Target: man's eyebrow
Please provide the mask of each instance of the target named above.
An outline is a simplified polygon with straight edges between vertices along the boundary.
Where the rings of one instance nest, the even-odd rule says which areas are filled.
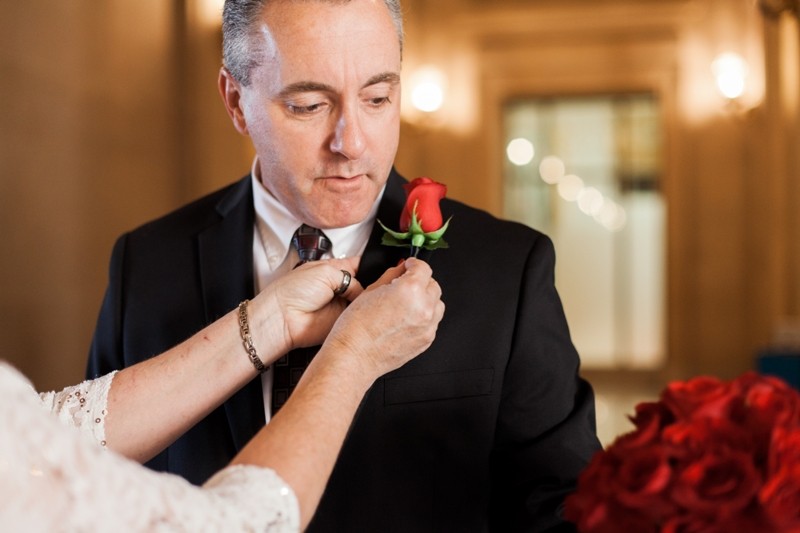
[[[278,95],[279,98],[286,98],[293,95],[306,92],[327,92],[332,93],[336,91],[332,86],[323,83],[310,81],[299,81],[291,84],[283,88]],[[382,83],[388,83],[394,85],[400,83],[400,77],[397,73],[391,72],[384,72],[369,78],[362,88],[368,87]]]
[[[317,82],[307,81],[302,81],[300,82],[293,83],[283,88],[278,95],[281,98],[285,98],[299,93],[308,92],[334,92],[334,88],[329,85]]]
[[[398,73],[392,72],[385,72],[376,75],[372,77],[364,84],[363,88],[382,83],[388,83],[394,85],[400,83],[400,77]]]

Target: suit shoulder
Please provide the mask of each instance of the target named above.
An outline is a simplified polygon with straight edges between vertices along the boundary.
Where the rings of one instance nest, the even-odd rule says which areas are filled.
[[[205,195],[166,214],[143,224],[127,233],[128,237],[133,239],[146,238],[154,235],[164,238],[177,233],[183,235],[190,233],[195,233],[217,222],[243,201],[247,201],[252,196],[250,179],[249,175],[220,189]]]
[[[459,201],[451,199],[444,199],[441,204],[442,213],[445,218],[452,216],[451,226],[447,229],[450,236],[468,234],[474,239],[489,239],[493,241],[499,240],[509,243],[527,243],[531,245],[537,241],[542,240],[550,242],[550,238],[542,232],[521,223],[499,218],[484,210],[473,207]]]

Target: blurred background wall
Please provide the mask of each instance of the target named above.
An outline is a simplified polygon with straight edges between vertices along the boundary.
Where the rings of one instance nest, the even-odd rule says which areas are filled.
[[[585,372],[602,391],[648,395],[666,380],[707,373],[729,378],[753,366],[757,351],[775,342],[775,334],[792,330],[800,305],[800,42],[795,1],[706,0],[405,0],[406,24],[402,139],[396,167],[407,176],[427,175],[448,184],[450,196],[508,217],[507,104],[522,99],[647,93],[657,99],[660,137],[658,190],[665,206],[663,244],[663,354],[653,365],[585,365]],[[217,96],[216,79],[220,61],[220,2],[213,0],[76,1],[67,3],[33,0],[0,3],[0,358],[10,360],[44,390],[80,381],[105,283],[109,255],[115,238],[121,233],[248,173],[252,154],[246,139],[235,133]],[[746,84],[740,97],[729,99],[719,93],[710,65],[722,52],[736,52],[747,64]],[[436,110],[421,111],[410,104],[417,79],[428,71],[438,76],[443,102]]]

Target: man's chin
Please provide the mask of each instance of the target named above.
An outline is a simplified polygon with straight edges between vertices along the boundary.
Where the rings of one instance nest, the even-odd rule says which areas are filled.
[[[357,224],[361,222],[368,217],[371,211],[371,204],[369,209],[360,209],[356,212],[347,209],[344,205],[328,216],[324,216],[318,217],[319,224],[321,229],[334,229],[341,228]]]
[[[341,228],[360,223],[370,216],[379,191],[362,191],[357,195],[319,195],[315,198],[310,198],[306,205],[309,207],[307,211],[308,218],[314,219],[321,229]]]

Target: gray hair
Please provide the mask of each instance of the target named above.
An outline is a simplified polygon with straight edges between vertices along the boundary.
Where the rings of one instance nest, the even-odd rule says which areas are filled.
[[[252,50],[252,37],[263,9],[270,0],[225,0],[223,11],[223,22],[222,26],[223,40],[223,63],[233,77],[243,86],[249,85],[252,70],[260,64],[260,52],[258,48]],[[401,54],[403,46],[403,20],[400,0],[383,0],[388,9],[398,35]],[[319,0],[335,3],[345,3],[350,0]]]

